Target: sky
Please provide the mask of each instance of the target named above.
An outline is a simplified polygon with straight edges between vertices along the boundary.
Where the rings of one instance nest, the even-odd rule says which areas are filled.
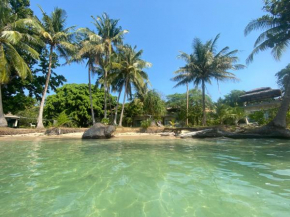
[[[30,0],[31,7],[36,15],[40,18],[41,14],[37,5],[40,5],[49,15],[55,7],[63,8],[67,13],[67,26],[86,27],[96,31],[91,16],[95,17],[105,12],[113,19],[119,19],[120,26],[130,32],[125,35],[124,42],[143,50],[143,59],[152,63],[152,67],[146,70],[152,85],[151,89],[156,89],[164,96],[176,93],[183,93],[187,90],[185,86],[174,88],[175,83],[169,80],[174,76],[173,72],[186,63],[177,58],[180,50],[187,53],[192,53],[192,42],[195,37],[199,38],[204,42],[214,38],[217,34],[221,34],[217,44],[217,51],[227,46],[232,50],[238,49],[239,63],[246,64],[246,59],[253,49],[254,42],[261,32],[255,31],[246,37],[244,35],[244,29],[251,20],[258,18],[266,13],[262,10],[264,0],[165,0],[85,0],[81,1],[77,0]],[[261,87],[277,88],[275,73],[288,66],[290,54],[290,48],[283,55],[280,61],[275,60],[269,50],[259,53],[254,57],[254,61],[243,70],[233,71],[240,81],[234,83],[229,81],[220,83],[214,81],[206,86],[206,92],[214,101],[227,94],[232,90],[249,90]],[[84,64],[72,64],[56,68],[56,73],[64,75],[67,79],[67,83],[88,83],[87,70]]]

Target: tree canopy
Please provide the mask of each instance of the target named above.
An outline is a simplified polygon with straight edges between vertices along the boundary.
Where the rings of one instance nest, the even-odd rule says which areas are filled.
[[[56,93],[47,97],[47,99],[44,110],[45,118],[50,119],[55,119],[60,113],[65,112],[68,117],[70,117],[77,126],[86,127],[91,125],[91,114],[89,94],[89,89],[87,84],[67,84],[62,87],[57,88]],[[96,119],[100,121],[103,117],[104,113],[104,91],[95,87],[96,86],[92,85],[93,107]],[[115,97],[110,96],[112,101],[115,103],[116,100]]]

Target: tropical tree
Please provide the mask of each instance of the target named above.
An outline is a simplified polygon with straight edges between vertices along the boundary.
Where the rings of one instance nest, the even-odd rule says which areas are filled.
[[[290,65],[289,63],[286,67],[277,73],[276,74],[277,80],[278,80],[277,82],[280,87],[284,93],[286,89],[287,89],[289,84],[290,84]]]
[[[39,24],[41,29],[40,33],[43,40],[49,48],[49,62],[48,73],[46,77],[45,87],[44,88],[40,105],[39,114],[37,122],[37,128],[44,128],[43,121],[43,112],[45,99],[50,79],[51,74],[51,70],[52,60],[54,53],[57,52],[59,56],[64,58],[68,61],[69,55],[70,57],[75,49],[75,47],[73,44],[74,27],[65,28],[65,23],[67,18],[66,13],[63,9],[57,8],[56,7],[49,17],[40,7],[42,14],[42,23]]]
[[[122,44],[124,34],[125,34],[129,32],[126,30],[122,30],[122,27],[118,25],[119,20],[111,19],[110,18],[107,13],[103,13],[102,16],[98,16],[95,18],[92,16],[95,22],[93,23],[97,29],[98,33],[98,34],[101,38],[102,44],[104,45],[104,49],[105,59],[103,64],[104,68],[103,67],[104,72],[103,77],[103,83],[105,91],[104,101],[104,111],[105,109],[104,117],[107,118],[107,95],[109,90],[108,87],[107,78],[109,71],[110,67],[108,67],[110,64],[110,58],[113,51],[113,46],[119,45]]]
[[[280,59],[283,53],[289,45],[290,39],[290,0],[264,0],[265,4],[263,10],[268,13],[257,19],[253,20],[246,26],[245,31],[245,35],[247,35],[251,32],[255,30],[261,30],[263,31],[256,40],[254,45],[254,49],[247,59],[248,63],[252,61],[254,56],[261,51],[263,51],[270,48],[273,55],[276,60]],[[269,126],[279,127],[286,128],[286,117],[290,102],[290,88],[288,84],[283,97],[283,100],[276,116],[269,124]]]
[[[170,80],[177,81],[179,82],[173,87],[177,87],[184,84],[186,85],[186,119],[186,126],[188,126],[188,118],[189,100],[189,86],[187,81],[191,79],[190,78],[191,75],[187,66],[183,66],[185,67],[180,67],[177,71],[173,72],[176,74],[180,74]],[[177,56],[180,58],[188,57],[188,55],[183,55],[185,56]],[[188,59],[185,58],[185,60],[187,63],[188,65]]]
[[[147,115],[153,116],[154,117],[159,118],[165,113],[166,109],[165,103],[162,99],[160,94],[155,90],[151,90],[145,95],[144,102],[144,113]]]
[[[92,118],[91,115],[89,91],[88,84],[67,84],[55,90],[55,94],[48,96],[45,105],[44,112],[45,118],[50,119],[55,119],[60,114],[65,111],[66,115],[79,127],[88,127],[93,123],[91,122]],[[100,121],[102,119],[104,111],[103,109],[104,99],[104,90],[96,87],[92,85],[93,106],[95,114],[95,118]],[[115,97],[111,96],[107,96],[113,99],[111,100],[115,103]]]
[[[237,79],[234,74],[227,70],[236,70],[244,68],[244,65],[236,64],[238,60],[237,54],[238,50],[229,51],[229,47],[225,47],[221,50],[218,53],[216,49],[219,33],[213,40],[209,40],[204,45],[199,38],[195,38],[192,46],[193,50],[193,54],[188,54],[181,52],[180,57],[186,59],[187,63],[183,68],[183,70],[188,72],[190,76],[185,73],[179,75],[175,77],[175,81],[179,82],[179,86],[180,85],[193,82],[196,87],[201,84],[202,90],[203,117],[202,124],[206,125],[205,98],[205,93],[206,83],[211,84],[212,79],[214,79],[218,82],[221,81],[230,80],[235,81]],[[175,72],[180,74],[180,71]]]
[[[21,56],[18,51],[19,48],[24,52],[29,55],[34,59],[38,59],[39,54],[28,44],[33,43],[38,43],[37,39],[30,34],[27,33],[26,29],[33,27],[36,23],[32,18],[19,19],[14,13],[13,15],[9,5],[8,1],[1,1],[0,14],[0,126],[7,126],[6,120],[4,116],[2,100],[2,86],[6,84],[14,77],[18,77],[24,78],[31,75],[31,71],[24,59]]]
[[[89,90],[90,102],[92,121],[93,125],[95,124],[95,120],[94,113],[92,96],[91,79],[91,74],[95,74],[96,72],[96,66],[94,65],[98,64],[103,52],[103,47],[104,47],[101,40],[101,37],[92,31],[86,28],[82,28],[78,30],[79,42],[79,46],[77,51],[75,55],[73,56],[72,61],[81,62],[84,60],[86,61],[86,65],[88,69]]]
[[[119,126],[122,126],[122,122],[124,110],[125,103],[127,95],[132,96],[133,89],[135,88],[136,91],[142,90],[148,85],[149,81],[147,73],[142,69],[146,68],[151,67],[151,63],[145,61],[140,58],[144,50],[136,51],[136,46],[132,47],[129,45],[125,45],[120,47],[119,48],[119,58],[120,58],[119,62],[114,64],[116,68],[120,69],[115,73],[115,76],[120,78],[120,82],[124,85],[120,90],[120,91],[124,90],[124,95],[122,108],[119,122]]]

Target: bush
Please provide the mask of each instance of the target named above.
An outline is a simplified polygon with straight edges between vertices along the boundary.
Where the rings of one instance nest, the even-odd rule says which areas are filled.
[[[108,125],[109,123],[109,118],[103,118],[101,121],[102,124]]]
[[[73,123],[70,119],[65,112],[64,110],[63,112],[61,112],[57,118],[57,122],[56,126],[58,127],[65,126],[69,127],[73,127]]]
[[[141,127],[145,129],[147,129],[151,124],[151,119],[149,119],[141,121]]]

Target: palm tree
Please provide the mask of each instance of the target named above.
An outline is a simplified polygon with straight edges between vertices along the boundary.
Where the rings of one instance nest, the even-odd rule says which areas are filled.
[[[281,0],[279,1],[266,1],[265,3],[264,10],[269,13],[270,13],[252,21],[246,26],[245,31],[245,35],[247,35],[254,30],[263,30],[255,42],[254,49],[247,59],[248,64],[253,61],[253,57],[259,52],[270,48],[273,56],[276,60],[280,59],[283,53],[289,45],[290,41],[290,26],[289,22],[290,6],[290,0]],[[268,125],[270,126],[286,128],[287,127],[286,120],[286,115],[289,108],[290,100],[290,87],[288,84],[283,96],[283,100],[276,116]]]
[[[97,16],[97,18],[91,17],[95,20],[94,24],[96,27],[98,31],[98,35],[102,38],[102,42],[104,45],[105,61],[104,65],[108,66],[109,64],[111,55],[113,51],[113,45],[118,45],[122,43],[123,38],[124,34],[129,32],[126,30],[122,30],[122,27],[118,25],[119,20],[110,19],[108,15],[105,13],[103,13],[102,16]],[[108,90],[107,77],[109,72],[107,68],[105,68],[103,77],[104,83],[105,94],[104,97],[105,104],[104,105],[104,117],[107,118],[107,100]]]
[[[186,126],[188,126],[188,119],[189,101],[189,92],[188,79],[189,81],[191,76],[189,68],[187,68],[187,65],[183,67],[181,67],[176,71],[173,73],[178,74],[178,75],[171,79],[171,80],[179,82],[173,87],[179,87],[177,86],[183,85],[185,84],[187,89],[186,94]],[[188,57],[190,57],[190,56],[183,52],[179,52],[182,54],[177,57],[185,60],[188,65],[190,60]]]
[[[31,42],[35,43],[35,42],[39,43],[36,38],[31,35],[26,33],[25,30],[29,27],[35,27],[36,23],[33,19],[29,18],[25,19],[18,19],[12,15],[9,7],[7,2],[3,1],[0,9],[0,126],[3,127],[7,126],[7,122],[4,116],[2,100],[2,93],[1,91],[2,85],[7,84],[14,76],[18,76],[24,78],[31,75],[30,69],[23,58],[22,58],[18,52],[18,49],[28,54],[35,59],[38,59],[39,54],[28,44]]]
[[[218,82],[221,81],[230,80],[235,81],[237,79],[234,74],[227,70],[236,70],[244,68],[244,65],[238,64],[234,64],[238,61],[238,57],[234,56],[237,54],[238,50],[229,51],[229,47],[225,47],[219,52],[216,51],[217,41],[219,37],[219,33],[214,39],[215,40],[210,40],[203,44],[200,39],[196,38],[194,39],[192,47],[193,47],[193,53],[189,55],[181,51],[181,57],[187,60],[187,63],[183,70],[189,72],[190,76],[184,75],[184,73],[176,77],[174,81],[178,81],[180,85],[193,82],[196,87],[201,84],[202,90],[203,117],[202,124],[206,126],[205,98],[205,94],[206,82],[211,84],[211,80],[214,79]]]
[[[74,32],[72,31],[74,27],[65,28],[65,24],[67,16],[65,11],[59,8],[55,8],[49,17],[40,7],[43,16],[42,19],[43,22],[41,23],[42,29],[40,33],[43,40],[49,47],[49,61],[48,74],[47,74],[45,86],[43,91],[42,98],[40,105],[39,114],[37,121],[37,128],[44,128],[43,123],[43,111],[45,99],[51,74],[52,58],[55,51],[58,52],[59,56],[64,57],[68,62],[68,57],[72,54],[75,49],[75,47],[72,42],[73,42],[73,36]]]
[[[135,88],[138,92],[138,90],[143,91],[149,82],[147,73],[142,70],[145,68],[151,67],[151,63],[145,61],[140,58],[144,50],[136,51],[136,46],[132,48],[130,45],[125,45],[119,48],[119,54],[118,54],[120,59],[119,63],[115,63],[115,67],[120,70],[116,73],[111,75],[120,78],[120,82],[123,86],[120,91],[124,90],[124,95],[121,113],[119,122],[119,126],[122,126],[122,122],[124,110],[124,107],[127,95],[132,96],[132,89]],[[122,76],[119,74],[122,73]]]
[[[86,60],[86,66],[88,67],[88,71],[89,89],[90,101],[92,120],[93,125],[95,124],[95,120],[94,113],[92,96],[91,83],[91,74],[92,74],[96,73],[95,66],[95,64],[98,64],[102,54],[103,50],[103,45],[101,42],[101,37],[96,34],[92,31],[86,28],[81,28],[78,30],[78,34],[80,42],[79,43],[79,47],[77,53],[73,56],[72,61],[76,61],[77,62],[81,61]]]

